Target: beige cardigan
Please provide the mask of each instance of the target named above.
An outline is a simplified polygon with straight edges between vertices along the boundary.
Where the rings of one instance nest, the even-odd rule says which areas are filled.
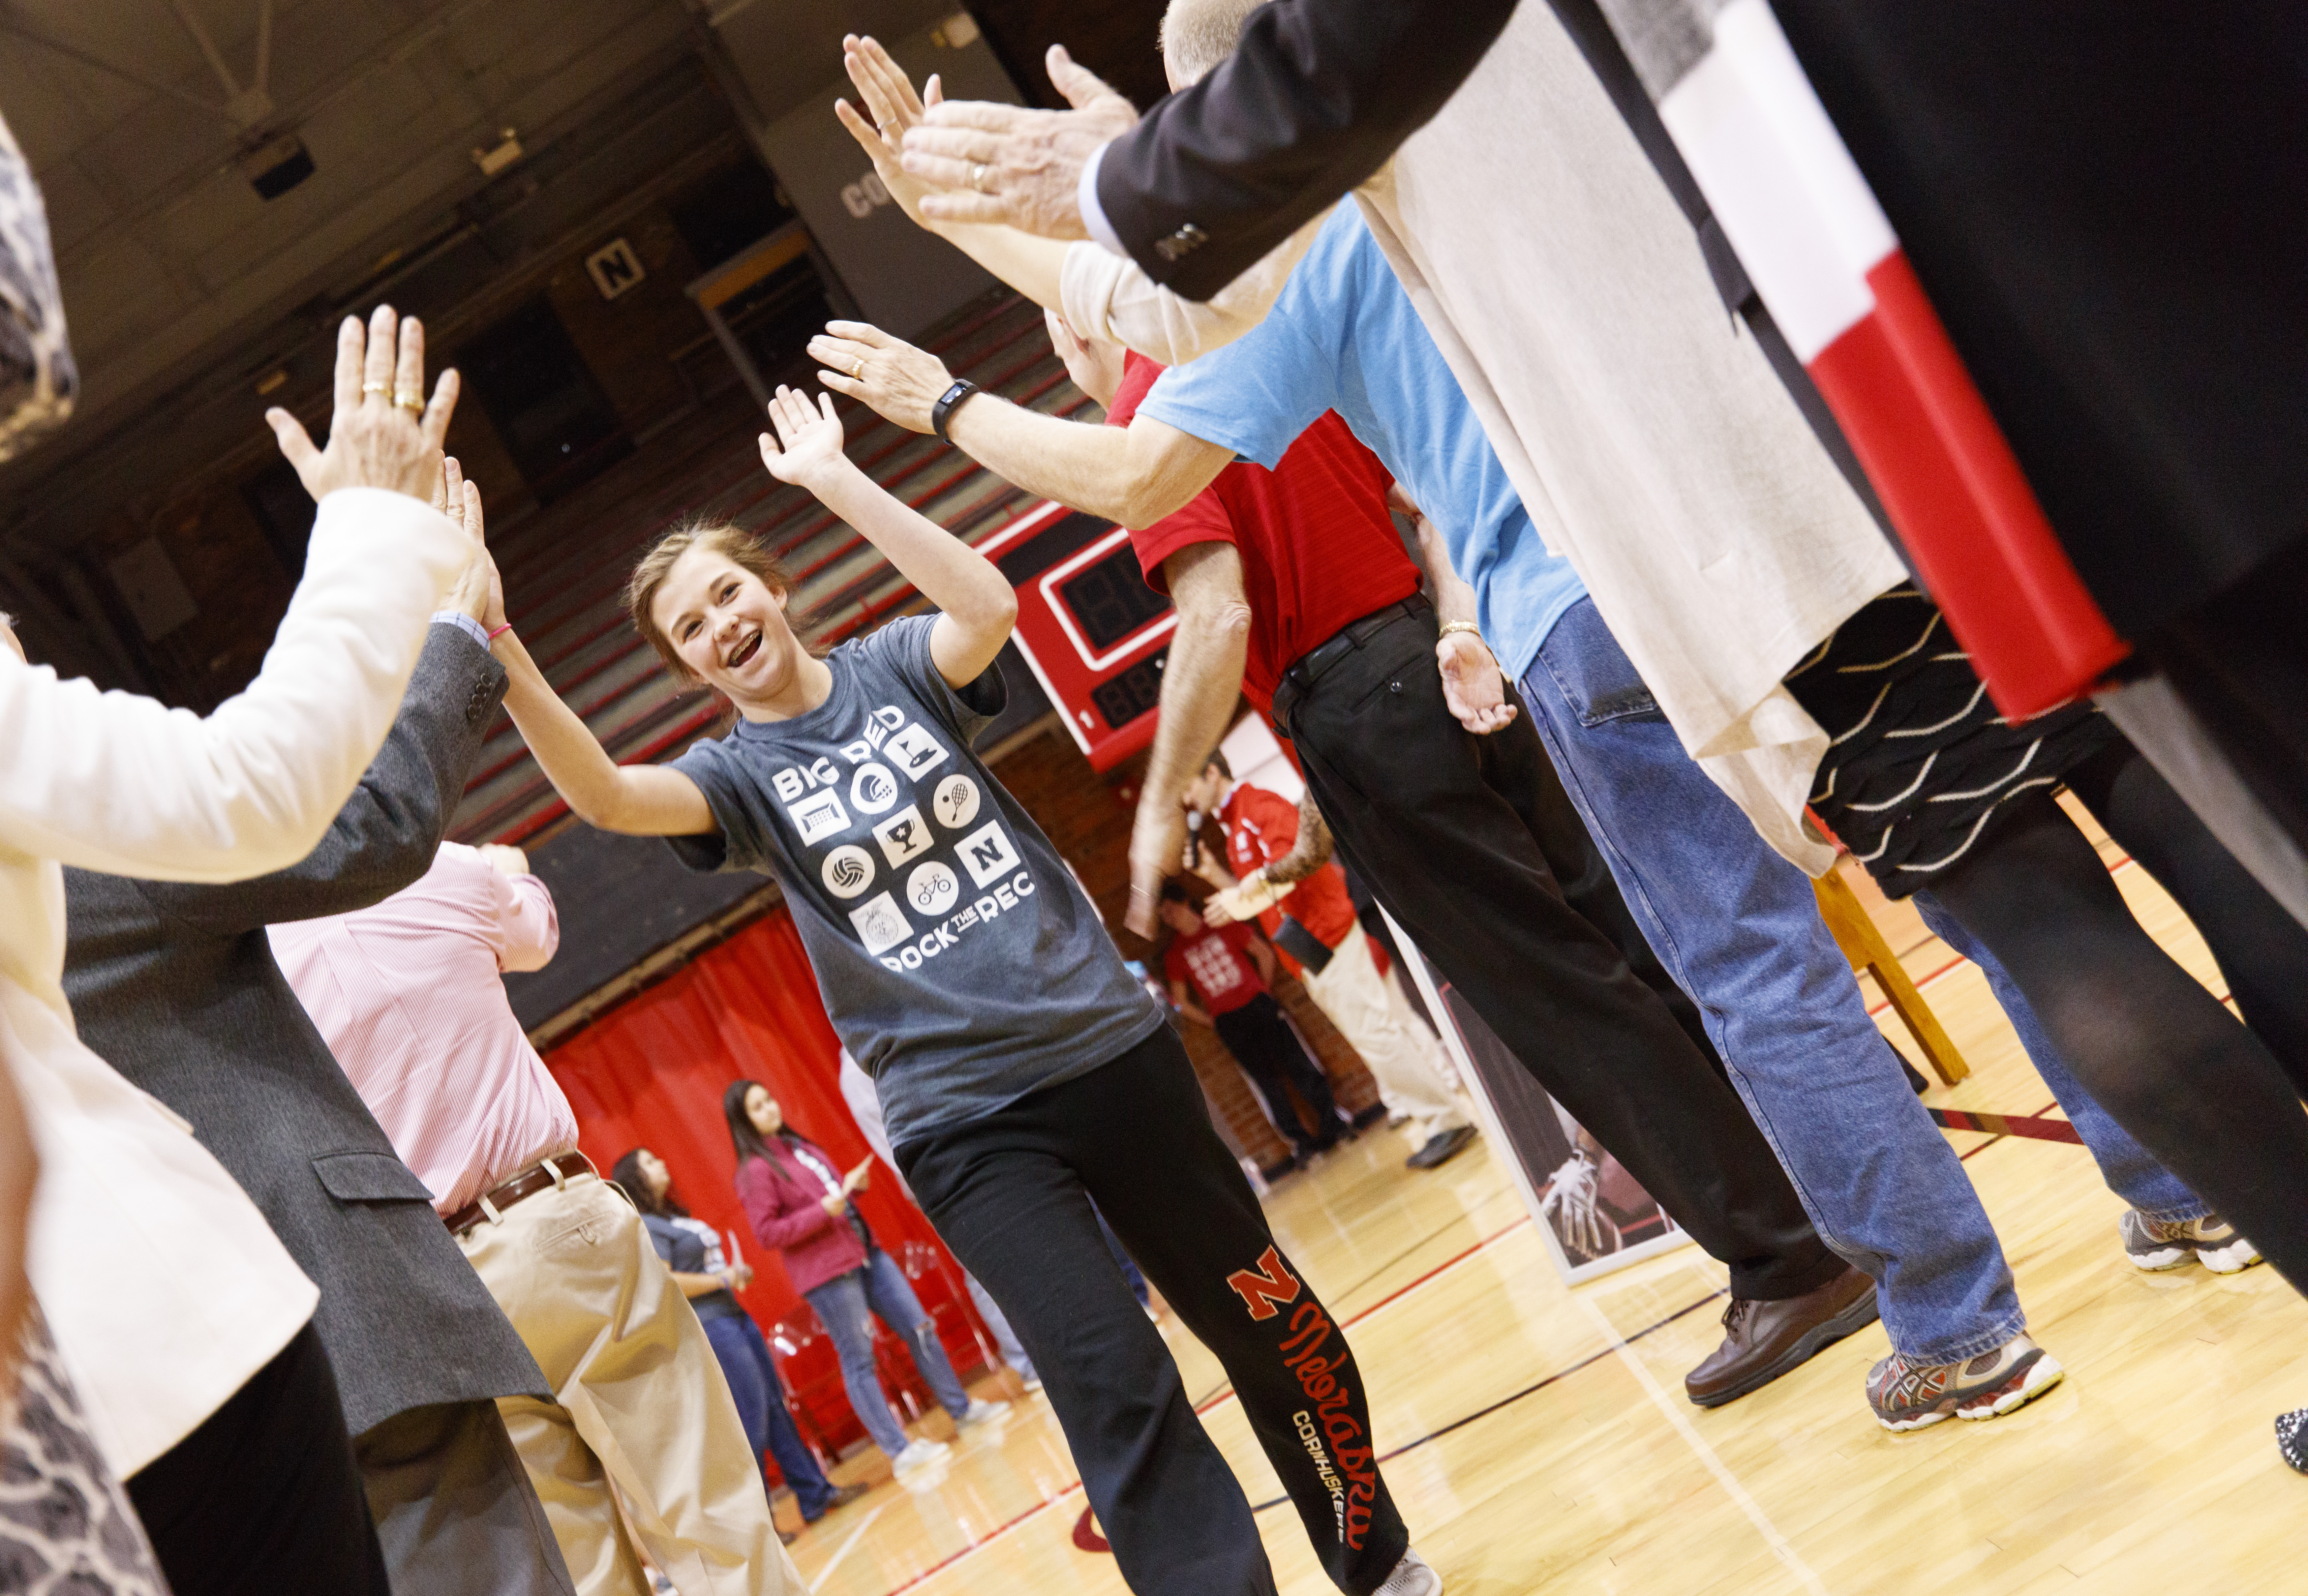
[[[0,650],[0,1054],[23,1097],[43,1165],[33,1212],[28,1270],[110,1468],[125,1479],[182,1439],[278,1352],[310,1316],[318,1296],[251,1203],[175,1114],[114,1073],[77,1040],[60,981],[66,925],[60,864],[148,878],[210,882],[238,880],[295,864],[319,841],[384,738],[420,649],[428,617],[464,565],[470,547],[455,525],[415,499],[378,489],[340,489],[321,504],[303,580],[257,680],[207,719],[29,667]]]

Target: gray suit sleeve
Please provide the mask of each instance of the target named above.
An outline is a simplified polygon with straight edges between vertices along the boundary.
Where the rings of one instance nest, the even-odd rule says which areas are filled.
[[[375,759],[320,843],[302,862],[281,871],[233,884],[139,884],[157,911],[213,933],[230,933],[350,911],[378,902],[421,877],[430,867],[507,686],[505,669],[458,627],[435,623],[430,631],[394,724]]]

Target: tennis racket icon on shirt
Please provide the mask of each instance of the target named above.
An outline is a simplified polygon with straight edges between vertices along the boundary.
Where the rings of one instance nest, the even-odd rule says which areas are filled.
[[[980,794],[977,784],[968,776],[957,773],[949,776],[938,784],[933,794],[932,807],[936,819],[948,829],[959,829],[973,820],[980,805]]]

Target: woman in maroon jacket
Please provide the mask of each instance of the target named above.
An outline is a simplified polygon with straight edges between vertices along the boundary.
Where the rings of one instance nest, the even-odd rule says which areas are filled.
[[[809,1302],[835,1345],[851,1405],[869,1434],[900,1472],[938,1460],[951,1450],[942,1443],[906,1436],[876,1376],[869,1311],[905,1342],[927,1385],[960,1427],[997,1417],[1005,1405],[971,1399],[965,1393],[914,1292],[896,1262],[878,1247],[867,1224],[849,1203],[849,1194],[866,1186],[871,1156],[844,1176],[823,1151],[785,1127],[779,1105],[762,1083],[740,1080],[727,1090],[723,1105],[738,1161],[735,1184],[761,1245],[779,1249],[793,1287]]]

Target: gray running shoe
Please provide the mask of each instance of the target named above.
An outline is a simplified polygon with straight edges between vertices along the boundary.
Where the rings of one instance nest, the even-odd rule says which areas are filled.
[[[2195,1220],[2169,1223],[2150,1220],[2135,1210],[2126,1210],[2119,1225],[2127,1257],[2135,1267],[2156,1272],[2183,1266],[2193,1257],[2214,1273],[2236,1273],[2261,1261],[2260,1250],[2218,1216],[2210,1213]]]
[[[1867,1380],[1867,1393],[1876,1419],[1887,1430],[1904,1431],[1930,1426],[1951,1417],[1979,1420],[1999,1418],[2045,1393],[2063,1378],[2064,1370],[2050,1355],[2023,1334],[1999,1349],[1959,1363],[1932,1365],[1912,1362],[1897,1352],[1874,1365]]]

